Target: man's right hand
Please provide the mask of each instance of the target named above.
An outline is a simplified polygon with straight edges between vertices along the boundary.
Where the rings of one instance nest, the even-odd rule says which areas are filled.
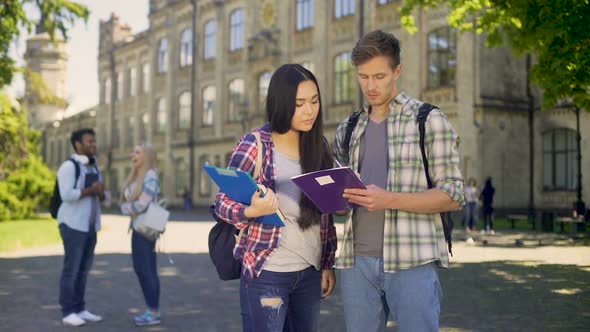
[[[278,208],[278,199],[275,193],[270,189],[263,186],[259,185],[260,188],[254,193],[251,199],[251,205],[244,210],[244,213],[247,218],[254,218],[267,215],[270,215],[277,212]],[[260,196],[264,193],[264,197]]]

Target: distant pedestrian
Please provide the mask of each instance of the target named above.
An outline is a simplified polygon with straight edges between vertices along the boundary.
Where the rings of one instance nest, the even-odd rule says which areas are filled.
[[[192,195],[191,191],[187,188],[185,186],[185,188],[182,195],[183,199],[183,206],[186,211],[188,211],[192,210]]]
[[[476,231],[477,226],[478,222],[478,207],[479,191],[477,187],[477,183],[474,178],[470,178],[467,183],[464,189],[465,195],[466,206],[465,207],[465,229],[467,233],[472,231]]]
[[[125,184],[122,194],[121,210],[123,214],[131,215],[131,224],[138,215],[146,211],[150,202],[157,202],[157,198],[160,191],[160,185],[156,167],[157,163],[157,157],[155,149],[150,144],[143,144],[135,147],[132,155],[133,169]],[[160,294],[160,284],[157,265],[155,246],[156,240],[148,239],[132,229],[132,254],[133,266],[142,290],[147,309],[143,314],[134,317],[135,325],[142,326],[160,324],[159,298]]]
[[[85,303],[84,299],[87,277],[92,265],[97,238],[95,233],[100,230],[101,213],[99,200],[104,200],[104,186],[102,177],[96,165],[95,156],[97,149],[94,130],[86,128],[73,132],[71,136],[71,143],[75,152],[70,158],[62,163],[57,172],[58,184],[62,203],[59,208],[57,217],[64,248],[64,257],[63,268],[60,280],[60,291],[59,300],[62,310],[62,324],[70,326],[80,326],[88,322],[97,322],[103,318],[94,314],[85,309]]]
[[[493,211],[494,213],[493,204],[493,198],[495,193],[495,189],[492,185],[492,178],[488,177],[485,183],[485,185],[481,193],[480,198],[482,201],[483,209],[484,227],[481,232],[486,233],[493,235],[495,234],[493,227]]]

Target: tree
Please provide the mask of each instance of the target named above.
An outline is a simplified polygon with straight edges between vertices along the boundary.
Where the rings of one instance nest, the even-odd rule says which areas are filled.
[[[47,206],[52,192],[55,176],[39,155],[39,132],[29,128],[25,111],[19,107],[17,102],[12,100],[5,94],[0,91],[0,152],[0,220],[25,218],[33,215],[38,207]],[[28,76],[33,95],[41,103],[63,104],[65,102],[52,94],[39,75],[16,67],[15,62],[8,54],[10,44],[18,38],[24,30],[31,32],[34,22],[27,15],[23,7],[30,5],[38,9],[41,18],[39,24],[54,41],[57,30],[66,41],[68,37],[67,32],[76,19],[86,20],[89,13],[86,7],[72,1],[64,0],[1,0],[0,5],[0,90],[11,82],[15,71],[22,71]]]
[[[574,104],[590,111],[590,31],[587,27],[587,19],[590,15],[590,0],[454,0],[450,1],[434,0],[406,0],[400,10],[402,17],[402,25],[411,33],[417,31],[413,18],[412,12],[420,6],[434,8],[445,5],[450,11],[448,19],[450,25],[462,31],[474,31],[487,34],[486,42],[490,46],[506,45],[519,55],[530,54],[534,56],[535,63],[531,65],[532,81],[538,84],[543,90],[543,108],[554,108],[558,102],[565,99],[571,99]]]
[[[87,20],[89,13],[87,7],[73,1],[65,0],[2,0],[0,3],[0,89],[12,82],[14,72],[18,70],[15,65],[15,61],[8,54],[10,44],[20,36],[23,30],[30,33],[35,23],[32,19],[27,16],[24,7],[31,5],[38,9],[41,18],[39,24],[45,31],[47,31],[54,41],[57,30],[66,41],[68,38],[68,29],[76,20],[80,19]]]

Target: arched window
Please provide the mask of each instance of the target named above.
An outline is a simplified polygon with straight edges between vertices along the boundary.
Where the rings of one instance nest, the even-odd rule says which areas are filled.
[[[354,68],[351,61],[351,52],[345,52],[337,55],[334,61],[334,103],[338,104],[350,102],[353,100],[355,88],[355,81]]]
[[[456,68],[457,64],[456,59],[456,29],[448,27],[444,27],[433,31],[428,34],[428,79],[427,86],[430,88],[445,86],[455,86]]]
[[[229,104],[227,118],[228,122],[234,122],[240,120],[240,113],[242,109],[244,102],[245,97],[244,94],[244,79],[233,79],[229,84],[228,92],[229,94]]]
[[[178,127],[181,129],[189,129],[191,120],[191,100],[189,92],[183,92],[179,98]]]
[[[263,114],[265,111],[266,99],[270,82],[272,76],[272,72],[263,72],[259,77],[259,84],[258,91],[260,108]]]
[[[244,9],[236,9],[231,13],[230,18],[230,51],[235,51],[244,48],[244,37],[245,33],[244,24]]]
[[[216,94],[216,90],[214,86],[208,86],[203,89],[203,107],[202,126],[209,126],[213,125],[213,114],[215,106]]]
[[[164,133],[166,130],[167,123],[166,108],[166,102],[165,98],[159,98],[157,104],[157,113],[156,111],[157,117],[156,115],[157,121],[157,132],[160,133]]]
[[[543,134],[543,168],[544,190],[573,190],[577,188],[577,152],[576,131],[569,129],[554,129]]]
[[[131,96],[135,96],[137,92],[137,71],[135,67],[131,67],[129,71],[129,95]]]
[[[167,39],[163,38],[162,38],[159,43],[158,52],[158,73],[162,73],[167,71],[168,61],[168,44]]]
[[[149,92],[150,86],[150,68],[149,63],[144,63],[142,67],[142,78],[143,92]]]
[[[193,50],[192,35],[192,29],[189,28],[182,31],[181,36],[180,59],[180,67],[188,66],[192,64],[192,54]]]
[[[216,55],[216,20],[210,20],[205,24],[204,49],[204,59],[213,59]]]

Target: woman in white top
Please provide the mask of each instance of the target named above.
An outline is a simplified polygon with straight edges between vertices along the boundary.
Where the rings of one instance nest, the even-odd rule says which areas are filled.
[[[135,147],[132,155],[133,169],[125,184],[122,194],[121,212],[132,217],[132,223],[136,216],[146,211],[150,202],[157,201],[157,197],[160,190],[160,186],[156,167],[157,163],[157,157],[155,149],[150,144],[143,144]],[[134,270],[138,277],[147,307],[144,313],[134,318],[135,324],[139,326],[160,324],[159,302],[160,284],[157,269],[155,246],[156,240],[147,239],[138,232],[132,231],[132,254]]]

